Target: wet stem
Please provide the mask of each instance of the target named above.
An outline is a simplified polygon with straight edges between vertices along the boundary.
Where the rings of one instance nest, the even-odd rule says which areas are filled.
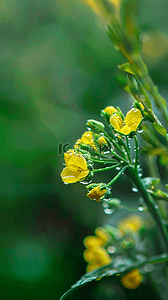
[[[138,190],[141,194],[148,209],[152,216],[155,221],[161,243],[162,250],[168,252],[168,238],[167,231],[165,225],[162,223],[161,218],[162,220],[161,215],[159,209],[155,207],[155,205],[151,196],[147,191],[140,177],[139,178],[138,170],[134,168],[131,166],[129,166],[125,171],[126,174],[131,180],[137,188]]]

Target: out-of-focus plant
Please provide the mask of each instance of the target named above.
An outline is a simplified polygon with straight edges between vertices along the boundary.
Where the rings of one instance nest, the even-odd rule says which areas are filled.
[[[65,167],[61,174],[63,182],[67,184],[79,181],[86,184],[87,196],[92,200],[102,203],[105,212],[110,215],[114,210],[126,209],[132,212],[133,208],[125,207],[120,200],[112,197],[112,185],[120,176],[127,175],[133,185],[133,189],[140,193],[142,198],[141,206],[136,211],[147,211],[154,219],[158,236],[161,254],[156,256],[149,255],[146,236],[149,236],[148,224],[135,214],[119,221],[116,227],[107,226],[95,229],[95,236],[89,236],[85,238],[84,243],[85,247],[84,258],[88,264],[86,269],[87,273],[60,299],[64,299],[69,293],[91,281],[105,276],[120,275],[122,285],[129,289],[135,289],[143,282],[146,272],[155,272],[155,264],[162,264],[165,275],[167,270],[168,248],[167,221],[161,203],[168,200],[167,186],[161,185],[160,178],[152,177],[142,178],[142,172],[139,162],[139,134],[147,144],[141,149],[143,154],[159,156],[159,163],[168,168],[168,137],[167,133],[168,119],[167,104],[150,77],[147,67],[141,57],[140,31],[136,21],[136,1],[98,0],[84,0],[89,5],[107,26],[107,33],[117,51],[121,52],[128,61],[118,67],[125,75],[124,90],[129,93],[133,101],[133,105],[125,116],[119,107],[107,106],[100,112],[106,121],[107,127],[102,123],[91,119],[86,122],[87,130],[75,144],[73,149],[68,150],[64,155],[65,161]],[[103,172],[114,168],[118,174],[106,183],[102,182],[96,183],[91,182],[96,172]],[[160,120],[153,108],[154,104],[159,112]],[[134,152],[131,151],[131,146],[134,142]],[[158,285],[153,280],[156,289]],[[101,169],[97,164],[102,164]]]

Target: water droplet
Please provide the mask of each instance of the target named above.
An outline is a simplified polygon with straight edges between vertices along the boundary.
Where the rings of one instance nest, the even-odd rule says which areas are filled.
[[[120,167],[116,167],[116,170],[121,170],[121,168]]]
[[[140,203],[143,203],[144,201],[142,197],[140,197],[139,200]]]
[[[143,262],[146,261],[146,257],[145,256],[141,254],[138,254],[135,256],[136,258],[139,262]]]
[[[148,263],[149,264],[146,264],[144,268],[146,272],[152,272],[154,268],[152,264]]]
[[[107,203],[103,203],[103,207],[105,208],[109,208],[109,204]]]
[[[143,172],[142,168],[139,167],[138,169],[138,173],[141,178],[143,176]]]
[[[107,208],[103,211],[107,214],[111,214],[115,211],[114,210]]]
[[[143,129],[140,129],[136,132],[140,133],[143,133]]]
[[[138,189],[134,187],[132,189],[133,192],[138,192]]]
[[[157,205],[155,205],[155,209],[158,209],[160,207]]]
[[[116,252],[116,248],[113,246],[109,246],[107,250],[108,250],[108,252],[112,254]]]
[[[144,210],[144,208],[141,204],[138,208],[138,209],[140,212]]]

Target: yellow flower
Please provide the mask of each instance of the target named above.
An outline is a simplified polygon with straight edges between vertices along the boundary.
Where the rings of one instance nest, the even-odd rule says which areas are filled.
[[[104,113],[108,113],[110,116],[114,114],[113,113],[117,112],[117,109],[112,106],[108,106],[104,109]]]
[[[87,236],[84,240],[84,244],[86,248],[93,248],[101,246],[104,244],[104,240],[102,238],[93,236]]]
[[[100,198],[108,191],[104,188],[102,189],[100,189],[100,185],[99,185],[95,187],[88,193],[87,194],[88,197],[93,200],[97,200],[97,202],[100,202]]]
[[[105,138],[103,137],[105,136],[101,136],[98,140],[98,142],[99,146],[103,146],[101,145],[106,144],[107,146],[107,142]]]
[[[138,109],[134,108],[130,110],[126,115],[124,122],[123,121],[122,117],[119,114],[115,113],[110,117],[110,123],[116,131],[125,135],[129,135],[132,131],[136,131],[140,123],[141,123],[142,117],[141,111]]]
[[[107,250],[102,247],[96,247],[94,248],[85,250],[84,253],[84,259],[88,262],[89,262],[88,266],[86,271],[89,272],[98,268],[106,265],[113,261],[112,260]]]
[[[64,154],[64,158],[66,166],[61,173],[62,180],[66,183],[75,183],[75,182],[84,180],[87,175],[88,175],[89,171],[87,167],[87,162],[85,158],[80,154],[76,153],[75,151],[71,149]]]
[[[121,282],[123,286],[129,289],[136,289],[141,283],[143,279],[142,275],[141,274],[138,269],[134,269],[136,270],[133,270],[122,277]]]
[[[135,232],[139,231],[142,228],[143,224],[143,220],[137,216],[135,215],[133,215],[128,218],[119,222],[118,226],[120,230],[122,230],[124,232],[130,231]]]
[[[104,245],[110,240],[110,236],[103,228],[99,227],[97,227],[95,231],[96,236],[100,238],[104,241]]]
[[[80,149],[78,148],[80,148],[80,144],[87,145],[93,147],[96,151],[97,149],[95,145],[94,140],[94,139],[92,131],[85,131],[80,140],[79,138],[75,144],[74,148]]]

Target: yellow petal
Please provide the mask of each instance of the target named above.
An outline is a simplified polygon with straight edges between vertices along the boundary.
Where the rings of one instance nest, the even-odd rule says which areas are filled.
[[[105,138],[103,137],[105,136],[101,136],[98,140],[98,143],[101,147],[104,143],[105,144],[107,145],[107,142]]]
[[[131,127],[129,127],[126,125],[125,125],[118,131],[121,133],[125,135],[127,135],[131,133],[131,131],[133,131]]]
[[[95,254],[95,252],[91,249],[86,249],[83,254],[83,256],[86,262],[91,263],[96,263]]]
[[[138,287],[141,283],[143,279],[142,275],[141,274],[138,269],[135,269],[128,273],[124,276],[122,277],[121,281],[123,286],[129,289],[134,289]]]
[[[110,118],[110,124],[113,126],[116,131],[120,131],[120,130],[123,126],[123,122],[122,117],[118,114],[114,113]]]
[[[96,187],[94,187],[87,195],[90,199],[95,200],[97,200],[99,202],[101,197],[108,191],[106,189],[102,189],[102,191],[99,187],[99,186]]]
[[[110,236],[103,228],[99,227],[97,227],[95,231],[96,236],[97,236],[103,239],[104,240],[104,244],[105,244],[110,240]]]
[[[84,180],[89,173],[89,172],[88,168],[87,170],[85,170],[81,172],[79,172],[77,179],[77,181],[80,181]]]
[[[78,181],[78,177],[79,173],[77,172],[73,172],[70,170],[69,169],[67,166],[66,169],[65,167],[61,173],[61,175],[63,182],[68,183],[74,183]]]
[[[94,264],[88,264],[86,270],[87,273],[97,269],[100,268],[100,264],[96,263]]]
[[[64,157],[65,163],[67,166],[69,158],[74,154],[74,151],[75,150],[72,149],[68,150],[65,154],[64,152]]]
[[[91,249],[89,248],[94,248],[100,246],[104,244],[104,240],[102,238],[93,236],[87,236],[86,238],[85,236],[84,243],[85,247]]]
[[[118,110],[112,106],[107,106],[104,110],[104,112],[109,114],[110,116]]]
[[[125,124],[132,129],[130,130],[132,131],[136,131],[142,119],[142,115],[140,110],[135,108],[131,109],[126,115],[125,120]]]
[[[82,170],[86,170],[87,168],[87,162],[85,158],[80,154],[76,153],[73,153],[68,159],[66,166],[67,164],[67,166],[71,165],[75,165]]]

